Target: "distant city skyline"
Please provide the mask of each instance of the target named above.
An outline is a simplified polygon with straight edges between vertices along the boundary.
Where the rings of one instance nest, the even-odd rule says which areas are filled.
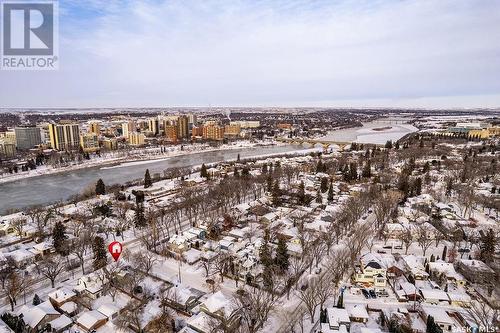
[[[500,57],[500,1],[406,1],[402,2],[374,1],[276,1],[270,2],[238,1],[144,1],[94,0],[86,1],[60,0],[60,62],[58,72],[0,72],[0,107],[21,108],[182,107],[291,107],[500,108]]]

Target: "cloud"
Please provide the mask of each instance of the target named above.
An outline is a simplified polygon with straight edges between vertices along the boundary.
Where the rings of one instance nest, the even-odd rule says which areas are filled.
[[[318,1],[92,1],[84,2],[73,0],[61,3],[60,44],[60,70],[56,72],[0,72],[2,106],[116,106],[259,105],[364,105],[386,103],[390,105],[402,103],[445,106],[445,101],[453,106],[499,106],[500,70],[500,3],[493,1],[480,2],[448,0],[436,1]]]

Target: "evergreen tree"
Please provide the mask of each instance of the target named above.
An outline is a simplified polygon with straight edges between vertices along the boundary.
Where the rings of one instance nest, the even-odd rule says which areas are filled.
[[[432,316],[428,316],[427,318],[426,333],[443,333],[442,329],[436,324],[433,317]]]
[[[98,236],[96,236],[93,241],[92,246],[93,253],[94,257],[93,266],[94,270],[100,269],[106,265],[107,258],[106,257],[106,249],[104,239]]]
[[[326,323],[327,321],[327,312],[326,307],[325,309],[321,309],[320,312],[320,323]]]
[[[150,174],[149,169],[146,169],[144,179],[144,188],[148,188],[152,186],[152,180]]]
[[[344,304],[343,297],[343,292],[341,292],[339,296],[337,304],[337,308],[344,308],[343,302]]]
[[[480,253],[480,259],[487,263],[493,260],[494,255],[497,241],[496,238],[495,233],[492,228],[488,230],[488,231],[481,236]]]
[[[104,195],[106,192],[105,185],[102,179],[98,179],[98,180],[95,187],[95,191],[96,195]]]
[[[299,203],[302,205],[304,205],[306,200],[305,190],[305,186],[303,181],[301,181],[299,185],[298,196]]]
[[[403,191],[404,199],[405,201],[408,196],[409,192],[409,185],[408,174],[404,172],[402,172],[399,177],[398,182],[398,188],[402,193]]]
[[[322,197],[320,189],[317,190],[316,199],[316,203],[321,204],[322,204]]]
[[[276,251],[275,262],[276,266],[282,271],[280,272],[285,272],[288,270],[289,264],[289,255],[286,241],[281,237],[278,239],[278,243]]]
[[[271,251],[269,245],[269,231],[267,228],[265,231],[264,237],[264,241],[260,247],[259,250],[259,258],[263,266],[269,266],[272,264],[272,260]]]
[[[235,177],[239,177],[239,172],[237,167],[234,167],[233,176]]]
[[[433,253],[430,258],[430,262],[435,262],[435,257]]]
[[[328,179],[327,177],[323,177],[321,180],[321,186],[320,188],[322,193],[325,193],[328,189]]]
[[[357,164],[355,162],[351,162],[349,165],[349,181],[353,181],[357,180],[358,176],[357,169]]]
[[[41,304],[42,302],[39,296],[37,295],[39,294],[35,294],[33,298],[32,304],[35,306]]]
[[[428,161],[424,164],[424,166],[422,172],[425,173],[429,172],[430,168],[430,165]]]
[[[249,168],[245,166],[246,167],[243,167],[241,175],[244,177],[246,177],[250,176],[250,172]]]
[[[321,159],[319,159],[316,167],[316,173],[323,172],[323,164]]]
[[[273,187],[272,192],[272,201],[274,206],[279,206],[281,203],[281,189],[280,189],[278,180],[276,180]]]
[[[413,189],[414,195],[417,196],[421,195],[422,189],[422,179],[419,177],[417,177],[414,182]]]
[[[272,289],[274,281],[272,265],[267,265],[263,267],[262,277],[262,281],[264,286],[268,291]]]
[[[386,150],[387,149],[391,149],[393,146],[392,141],[390,140],[388,140],[385,145]]]
[[[448,178],[446,182],[446,193],[445,191],[446,196],[450,196],[452,192],[453,186],[453,182],[452,178]]]
[[[146,224],[146,220],[144,214],[144,208],[142,204],[136,204],[135,215],[135,226],[139,228],[141,228],[145,226]]]
[[[328,195],[327,198],[328,202],[332,202],[334,198],[333,185],[334,184],[330,183],[328,191]]]
[[[379,317],[379,323],[382,328],[384,328],[386,323],[386,319],[383,311],[381,311]]]
[[[446,261],[447,250],[447,246],[445,245],[443,249],[442,256],[442,260],[445,261]]]
[[[207,170],[207,166],[206,168],[205,164],[202,164],[200,172],[200,176],[204,178],[208,179],[209,177]]]
[[[267,174],[268,170],[267,164],[264,164],[262,167],[262,174]]]
[[[240,154],[238,154],[237,157],[237,162],[240,162]]]
[[[267,192],[272,192],[273,182],[272,184],[273,179],[270,173],[267,177],[266,181],[267,185]]]
[[[52,231],[53,244],[55,249],[57,253],[62,254],[67,253],[68,249],[66,245],[66,238],[67,240],[66,231],[66,227],[62,222],[58,221],[55,225]]]
[[[370,178],[371,176],[371,164],[370,160],[367,160],[362,171],[362,177],[366,178]]]

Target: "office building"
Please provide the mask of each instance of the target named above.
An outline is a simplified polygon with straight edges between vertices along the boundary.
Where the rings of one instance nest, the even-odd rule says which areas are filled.
[[[49,124],[49,133],[50,143],[52,148],[58,150],[68,150],[77,149],[80,145],[80,137],[79,128],[78,124]]]
[[[100,135],[100,131],[101,127],[99,123],[97,122],[90,122],[89,125],[89,132],[98,135]]]
[[[184,139],[188,138],[189,134],[189,129],[188,122],[189,120],[187,116],[179,116],[177,122],[178,133],[177,134],[178,138],[183,139]]]
[[[19,150],[25,150],[30,149],[41,144],[42,143],[41,132],[39,127],[33,126],[21,126],[15,128],[15,138],[18,151]]]
[[[148,131],[152,133],[154,136],[158,135],[160,131],[160,127],[158,118],[150,118],[148,121]]]
[[[129,121],[125,123],[122,123],[122,136],[126,138],[129,138],[129,136],[132,132],[136,132],[136,125],[134,121]]]
[[[15,131],[8,131],[4,132],[0,132],[0,139],[3,139],[5,143],[14,144],[14,145],[16,144],[16,140]]]
[[[173,125],[166,125],[166,126],[164,129],[165,136],[167,141],[174,142],[176,142],[178,139],[178,135],[177,137],[178,131],[178,130],[177,126]]]
[[[14,143],[12,143],[4,138],[0,138],[0,156],[5,157],[14,157],[16,153],[16,147]]]
[[[80,145],[84,152],[94,152],[98,150],[99,150],[99,145],[98,136],[94,133],[87,133],[80,135]]]
[[[139,132],[131,132],[128,137],[129,143],[130,145],[137,146],[141,146],[145,144],[145,135]]]
[[[226,136],[235,137],[239,136],[241,132],[241,128],[239,124],[234,124],[236,125],[226,125],[224,129],[224,135]]]
[[[212,140],[223,140],[224,136],[224,127],[216,125],[210,125],[208,126],[204,126],[203,129],[203,139]]]
[[[188,121],[190,125],[191,123],[194,127],[197,123],[197,115],[191,113],[189,114],[188,115]]]
[[[194,126],[191,130],[191,137],[194,138],[202,138],[203,136],[203,126]]]
[[[116,139],[111,138],[106,138],[102,141],[102,145],[103,149],[108,150],[117,150],[118,148],[118,143]]]
[[[243,129],[248,128],[256,128],[260,127],[260,121],[231,121],[230,124],[233,125],[241,125],[239,126]]]

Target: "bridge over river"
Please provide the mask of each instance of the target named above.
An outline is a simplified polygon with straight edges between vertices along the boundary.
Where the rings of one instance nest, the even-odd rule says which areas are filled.
[[[332,146],[338,146],[340,151],[344,151],[345,147],[352,144],[353,142],[340,141],[334,140],[317,139],[303,138],[286,138],[282,137],[275,140],[291,144],[296,144],[300,145],[307,144],[314,146],[318,144],[322,145],[324,150],[328,149]],[[374,148],[378,147],[381,148],[385,147],[385,144],[365,143],[358,143],[363,145],[364,147],[369,148]]]

